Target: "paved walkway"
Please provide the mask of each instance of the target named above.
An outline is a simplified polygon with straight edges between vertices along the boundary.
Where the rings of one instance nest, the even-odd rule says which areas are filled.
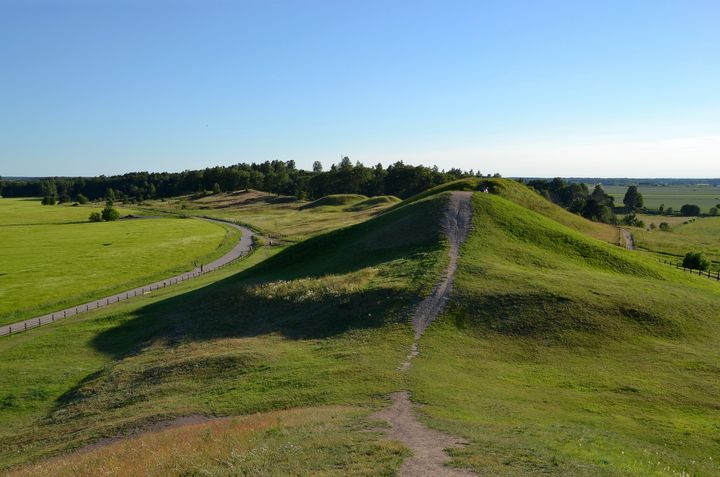
[[[245,255],[252,249],[254,233],[246,227],[229,222],[202,217],[204,220],[230,226],[240,230],[242,234],[241,239],[228,253],[214,261],[188,272],[117,294],[105,297],[55,312],[0,327],[0,336],[3,336],[23,331],[100,308],[141,295],[185,281],[203,274],[209,273],[225,266]]]

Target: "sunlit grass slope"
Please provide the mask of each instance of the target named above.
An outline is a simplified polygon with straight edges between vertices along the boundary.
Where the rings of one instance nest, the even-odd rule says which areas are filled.
[[[638,252],[630,252],[591,238],[503,197],[479,193],[474,196],[473,231],[462,249],[451,305],[443,317],[430,327],[421,341],[420,356],[411,367],[411,390],[430,424],[468,438],[470,446],[455,453],[457,464],[472,466],[481,475],[584,475],[623,476],[716,475],[720,450],[718,436],[720,381],[720,285],[673,270]]]
[[[6,466],[65,451],[149,422],[185,415],[235,415],[302,407],[340,405],[353,407],[325,426],[315,426],[313,432],[345,433],[343,437],[324,442],[322,435],[301,438],[307,447],[314,438],[330,448],[306,449],[304,457],[317,452],[321,463],[335,459],[327,474],[341,475],[376,458],[386,467],[399,465],[400,447],[384,441],[380,433],[368,433],[360,440],[353,434],[363,425],[351,420],[354,414],[368,415],[377,401],[402,386],[396,368],[413,340],[408,318],[414,304],[431,289],[444,262],[445,244],[439,223],[448,198],[441,195],[363,223],[322,235],[289,248],[226,280],[136,308],[129,303],[113,314],[109,309],[74,322],[64,322],[0,342],[0,403],[0,461]],[[298,461],[310,472],[316,465],[310,457]],[[371,456],[357,462],[350,456],[358,452],[372,452]],[[325,407],[317,409],[318,416],[326,415]],[[269,459],[284,459],[271,451]],[[289,440],[297,443],[302,433]]]
[[[3,212],[22,210],[21,217],[4,217],[5,221],[13,224],[0,225],[0,324],[9,323],[77,304],[157,280],[193,268],[193,261],[207,262],[227,252],[237,241],[239,234],[236,230],[205,221],[192,219],[182,220],[177,218],[120,220],[115,222],[91,223],[87,221],[88,209],[84,208],[85,222],[73,222],[76,208],[61,206],[43,206],[36,202],[25,202],[1,198],[0,208]],[[27,220],[28,224],[18,224],[21,218]]]
[[[441,192],[450,191],[482,191],[486,189],[493,195],[498,195],[513,202],[518,205],[524,207],[575,230],[602,240],[612,243],[618,243],[618,232],[616,228],[609,225],[586,220],[578,215],[570,213],[561,207],[548,201],[526,186],[514,180],[498,178],[467,178],[443,184],[409,198],[393,207],[398,208]]]

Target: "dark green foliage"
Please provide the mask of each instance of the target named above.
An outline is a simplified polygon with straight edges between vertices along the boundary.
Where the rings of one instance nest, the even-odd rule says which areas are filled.
[[[596,185],[591,194],[584,183],[570,183],[560,178],[556,178],[551,181],[543,180],[530,180],[527,185],[536,190],[547,199],[565,208],[571,212],[579,214],[588,219],[599,222],[614,223],[616,218],[613,213],[614,199],[604,191],[601,185]]]
[[[218,194],[221,192],[221,188],[219,184],[216,182],[213,186],[213,192],[214,194]]]
[[[682,216],[699,216],[700,214],[700,208],[698,205],[690,204],[686,204],[682,206],[680,211]]]
[[[81,194],[78,194],[76,199],[79,204],[86,204],[88,203],[88,199],[85,195]]]
[[[57,201],[57,197],[53,195],[48,195],[43,197],[42,202],[41,200],[42,205],[55,205]]]
[[[662,231],[669,231],[670,229],[670,225],[666,222],[661,222],[659,225],[659,229]]]
[[[89,219],[90,222],[100,222],[104,219],[103,218],[100,212],[95,211],[90,214]]]
[[[642,195],[638,190],[637,186],[631,184],[628,188],[623,200],[625,206],[628,211],[632,211],[643,208],[644,202]]]
[[[119,213],[112,205],[108,205],[102,210],[101,214],[103,220],[108,221],[114,221],[118,219],[119,219]]]
[[[717,216],[719,212],[720,208],[718,207],[711,207],[709,210],[709,215],[713,216]]]
[[[710,265],[710,261],[706,258],[702,252],[688,252],[685,256],[683,260],[683,267],[693,269],[701,270],[705,271],[709,270]]]
[[[353,164],[349,157],[343,157],[339,164],[334,164],[323,173],[321,163],[315,162],[312,172],[298,169],[293,161],[267,161],[263,163],[241,164],[173,173],[156,173],[140,172],[108,177],[102,176],[97,177],[53,178],[45,180],[3,181],[3,193],[5,197],[57,196],[82,194],[92,200],[105,198],[126,201],[141,201],[147,198],[161,198],[192,194],[202,191],[232,191],[252,188],[257,190],[284,195],[314,199],[333,194],[391,195],[406,198],[432,187],[461,178],[476,175],[473,171],[466,172],[459,169],[440,171],[437,167],[413,166],[398,162],[385,168],[381,163],[369,168],[358,162]]]

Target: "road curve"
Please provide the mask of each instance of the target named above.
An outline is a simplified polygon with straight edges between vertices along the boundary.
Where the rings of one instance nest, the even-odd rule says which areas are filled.
[[[216,270],[249,253],[252,249],[254,233],[248,228],[234,223],[205,217],[199,219],[229,226],[238,229],[241,233],[241,237],[238,243],[226,254],[214,261],[203,265],[188,272],[123,292],[98,299],[48,314],[7,325],[0,326],[0,337],[23,331],[87,312],[140,295],[146,294],[158,289],[166,287]]]

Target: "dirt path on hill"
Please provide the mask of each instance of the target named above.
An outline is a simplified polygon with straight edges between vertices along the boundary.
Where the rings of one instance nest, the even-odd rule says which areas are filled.
[[[635,245],[633,236],[631,232],[625,229],[620,228],[620,231],[622,235],[624,240],[625,246],[628,250],[635,250]]]
[[[404,462],[398,474],[403,477],[423,477],[427,476],[450,477],[463,477],[476,475],[468,470],[451,468],[444,465],[451,459],[444,450],[461,446],[466,442],[441,432],[427,428],[418,420],[413,408],[409,392],[403,391],[391,394],[392,403],[390,407],[371,416],[372,418],[386,421],[390,426],[389,437],[402,443],[412,451],[413,455]],[[453,192],[444,218],[443,229],[450,243],[449,262],[443,276],[429,297],[421,302],[415,312],[413,319],[415,338],[409,354],[399,368],[400,372],[410,369],[412,359],[418,355],[419,341],[426,329],[441,313],[451,293],[460,247],[467,237],[471,226],[472,211],[471,206],[472,192]]]
[[[203,217],[202,220],[229,226],[241,231],[241,237],[237,244],[226,254],[210,263],[199,266],[191,271],[143,286],[58,311],[0,327],[0,336],[12,334],[23,331],[74,316],[138,296],[188,280],[203,274],[212,272],[249,253],[253,245],[253,232],[246,227],[225,221]]]

